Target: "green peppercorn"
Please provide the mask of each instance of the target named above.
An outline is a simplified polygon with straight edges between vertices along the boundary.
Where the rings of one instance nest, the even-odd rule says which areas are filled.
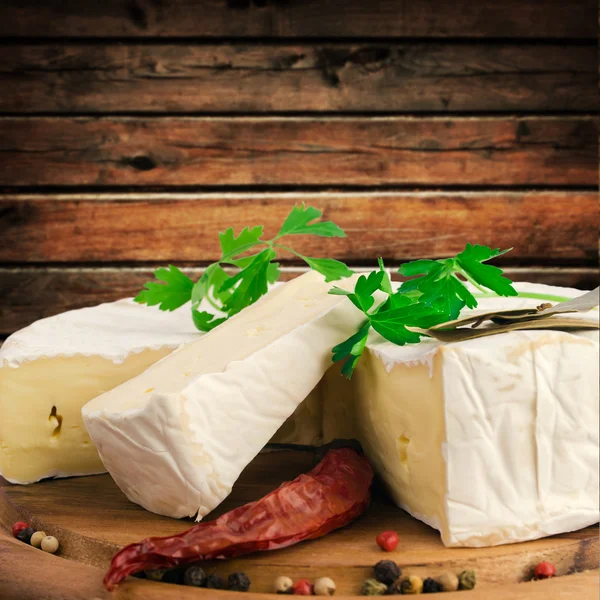
[[[459,582],[459,590],[471,590],[475,587],[476,583],[476,575],[474,570],[465,570],[459,574],[458,578]]]
[[[389,585],[401,576],[401,570],[395,562],[390,560],[380,560],[374,567],[374,571],[375,579],[380,582]]]
[[[423,589],[423,582],[421,578],[415,575],[411,575],[401,580],[400,586],[400,590],[401,594],[410,594],[412,595],[421,593]]]
[[[423,582],[423,590],[422,590],[424,594],[431,593],[438,593],[443,591],[442,585],[437,581],[431,578],[426,578]]]
[[[216,589],[223,589],[224,587],[224,583],[222,578],[218,576],[213,574],[214,575],[209,575],[206,580],[206,586],[207,588]]]
[[[147,579],[154,581],[161,581],[167,570],[165,569],[157,569],[153,570],[146,570],[145,573]]]
[[[233,591],[245,592],[249,590],[250,586],[250,579],[245,573],[241,572],[236,572],[229,575],[227,589]]]
[[[184,585],[196,587],[202,587],[205,585],[207,577],[205,571],[200,566],[194,565],[187,568],[184,573],[183,581]]]
[[[441,585],[444,592],[457,591],[459,584],[458,577],[454,573],[450,572],[445,572],[437,578],[438,581]]]
[[[384,595],[387,590],[387,586],[383,583],[380,582],[375,579],[368,579],[364,581],[362,589],[362,595],[369,596],[375,596]]]

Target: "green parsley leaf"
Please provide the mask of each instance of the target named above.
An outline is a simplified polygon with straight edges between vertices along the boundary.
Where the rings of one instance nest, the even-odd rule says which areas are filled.
[[[417,276],[416,278],[403,283],[395,294],[384,267],[383,260],[379,258],[379,270],[359,278],[353,292],[334,288],[328,293],[347,296],[350,301],[367,316],[367,320],[355,334],[333,349],[333,362],[345,359],[343,374],[350,378],[363,351],[371,327],[387,340],[398,345],[419,342],[422,334],[410,328],[427,329],[433,326],[457,318],[461,310],[466,306],[473,308],[478,305],[476,299],[457,275],[462,276],[476,286],[481,285],[501,295],[517,295],[510,281],[503,277],[500,269],[482,263],[505,252],[483,246],[467,244],[466,249],[455,257],[437,260],[417,260],[403,265],[398,271],[405,276]],[[373,295],[378,289],[389,295],[385,301],[372,310],[375,300]]]
[[[342,373],[346,378],[350,379],[355,368],[363,352],[367,342],[370,326],[370,322],[367,320],[356,333],[343,342],[337,345],[333,349],[333,362],[345,361],[342,369]]]
[[[334,259],[305,257],[303,258],[311,268],[325,276],[325,281],[328,282],[351,276],[355,272],[348,268],[344,263]]]
[[[367,276],[361,275],[358,279],[353,293],[335,286],[329,292],[329,294],[336,295],[346,295],[358,309],[366,313],[373,305],[375,301],[373,295],[380,287],[385,273],[381,271],[373,271]]]
[[[390,279],[388,274],[385,270],[383,259],[380,256],[378,259],[378,264],[381,272],[384,273],[380,286],[381,290],[389,295],[393,295],[393,291]]]
[[[477,283],[493,291],[500,296],[515,296],[519,294],[513,287],[510,280],[502,276],[502,270],[494,266],[483,264],[484,262],[509,251],[509,250],[500,251],[499,249],[491,249],[485,246],[467,244],[465,250],[456,256],[457,263],[462,267],[464,273]]]
[[[419,292],[419,302],[436,308],[447,315],[447,320],[455,320],[464,307],[474,308],[478,305],[475,297],[456,275],[461,275],[476,285],[482,285],[500,295],[509,296],[517,294],[510,281],[502,276],[502,271],[496,267],[482,263],[508,251],[493,250],[485,246],[467,244],[465,250],[453,258],[441,259],[436,261],[428,260],[418,260],[401,265],[399,272],[404,276],[423,275],[417,278],[403,283],[400,289],[402,293]]]
[[[436,262],[438,261],[423,259],[418,260],[403,264],[400,268],[399,271],[402,275],[411,277],[412,276],[427,274],[440,263]]]
[[[224,302],[224,309],[230,316],[237,313],[257,300],[268,291],[268,278],[269,262],[277,255],[271,248],[267,248],[255,256],[253,260],[243,269],[224,283],[220,290],[222,292],[233,289],[231,296]]]
[[[304,203],[300,206],[295,205],[283,224],[275,239],[288,235],[310,234],[322,237],[346,237],[345,232],[331,221],[314,223],[309,223],[322,216],[322,212],[313,207],[305,207]]]
[[[169,264],[168,268],[160,268],[156,270],[154,274],[156,279],[164,283],[150,282],[146,283],[143,290],[134,298],[135,302],[151,306],[158,305],[160,310],[167,311],[172,311],[182,306],[191,299],[191,295],[193,284],[192,280],[188,277],[175,266]]]
[[[262,240],[263,226],[244,227],[236,237],[232,226],[219,234],[219,239],[222,253],[220,259],[208,266],[201,278],[195,284],[175,267],[156,270],[156,278],[164,283],[149,282],[136,298],[137,302],[160,306],[160,310],[174,310],[192,299],[192,317],[198,329],[207,331],[254,302],[268,291],[268,285],[276,282],[280,275],[280,264],[274,261],[277,249],[287,250],[307,262],[310,267],[324,275],[327,282],[350,276],[353,272],[343,263],[334,259],[305,257],[293,249],[275,242],[285,235],[315,235],[323,237],[345,237],[344,231],[332,222],[315,222],[323,213],[317,209],[303,204],[292,208],[277,236],[270,240]],[[215,315],[198,309],[204,299],[215,308]],[[239,272],[231,277],[223,267],[229,265],[239,268]]]
[[[206,332],[210,331],[220,324],[227,320],[227,317],[218,318],[214,315],[206,311],[201,312],[195,309],[192,309],[192,317],[196,328],[202,331]]]
[[[247,251],[259,243],[263,230],[263,226],[258,226],[251,228],[245,227],[236,238],[233,230],[230,226],[226,231],[219,234],[219,237],[222,250],[222,257],[220,262],[230,262],[234,264],[230,259]]]
[[[219,318],[206,311],[198,311],[201,303],[205,297],[212,304],[211,296],[223,302],[231,295],[231,291],[219,292],[219,289],[229,277],[217,262],[209,266],[204,273],[199,281],[194,285],[191,295],[191,302],[192,318],[196,328],[202,331],[209,331],[224,321],[227,317]]]

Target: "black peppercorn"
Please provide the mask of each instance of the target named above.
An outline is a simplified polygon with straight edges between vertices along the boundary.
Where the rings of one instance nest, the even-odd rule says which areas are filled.
[[[374,571],[375,579],[380,582],[389,585],[401,576],[401,570],[395,562],[390,560],[380,560],[374,567]]]
[[[423,588],[422,593],[435,593],[442,592],[443,588],[441,584],[435,580],[431,578],[426,578],[423,582]]]
[[[16,538],[25,543],[29,544],[32,536],[35,532],[34,528],[29,527],[25,527],[27,528],[22,529],[16,534]]]
[[[168,569],[164,574],[161,580],[164,583],[177,584],[181,584],[183,579],[183,572],[179,569]]]
[[[184,585],[196,587],[203,587],[206,583],[207,577],[205,571],[200,567],[196,565],[187,568],[184,573],[183,581]]]
[[[224,587],[224,583],[221,577],[218,576],[213,574],[214,575],[209,575],[206,580],[206,586],[207,588],[216,589],[223,589]]]
[[[227,589],[232,591],[236,591],[245,592],[249,590],[250,586],[250,580],[246,574],[242,572],[236,572],[229,575]]]

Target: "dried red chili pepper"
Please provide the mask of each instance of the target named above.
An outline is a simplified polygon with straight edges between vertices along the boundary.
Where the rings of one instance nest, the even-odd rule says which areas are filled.
[[[128,575],[144,570],[173,567],[202,560],[231,558],[257,551],[283,548],[304,540],[314,539],[351,522],[365,511],[369,504],[373,471],[366,458],[350,448],[331,449],[312,471],[284,484],[261,499],[224,514],[215,521],[201,523],[176,536],[150,538],[126,547],[114,556],[109,570],[104,579],[105,586],[110,590]]]

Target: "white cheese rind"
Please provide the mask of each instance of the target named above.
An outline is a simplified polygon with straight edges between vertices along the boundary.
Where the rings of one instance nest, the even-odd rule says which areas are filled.
[[[362,314],[342,296],[328,295],[329,286],[318,273],[310,272],[272,292],[199,340],[179,349],[134,379],[89,403],[83,410],[84,421],[106,467],[125,494],[133,501],[154,512],[174,517],[197,516],[201,519],[226,497],[241,472],[319,382],[331,363],[331,348],[351,334],[363,319]],[[355,280],[351,278],[337,284],[352,288]]]
[[[443,534],[443,541],[448,545],[486,546],[526,540],[584,527],[598,522],[598,341],[562,332],[517,332],[510,344],[492,346],[474,342],[466,348],[445,348],[443,366],[447,477],[446,518],[449,527]]]
[[[598,332],[519,331],[446,345],[432,339],[415,346],[397,347],[374,335],[354,376],[354,411],[358,413],[356,433],[399,506],[440,531],[447,546],[487,546],[517,542],[578,529],[595,523],[599,520],[598,443],[599,413],[599,345]],[[535,307],[541,299],[507,298],[480,301],[480,309]],[[572,297],[583,293],[576,290],[516,283],[518,291]],[[598,320],[598,310],[576,317]]]
[[[189,304],[175,311],[165,313],[157,308],[138,304],[131,299],[123,299],[118,301],[70,311],[39,320],[9,336],[0,349],[0,367],[16,368],[25,363],[45,358],[80,356],[98,356],[117,364],[124,362],[129,355],[150,349],[154,350],[166,347],[175,348],[181,344],[197,339],[199,335],[192,322]]]

